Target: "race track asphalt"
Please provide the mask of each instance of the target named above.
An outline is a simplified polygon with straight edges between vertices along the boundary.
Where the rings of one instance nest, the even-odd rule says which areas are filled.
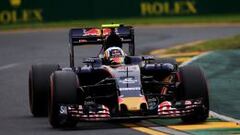
[[[68,65],[68,29],[60,29],[58,30],[29,31],[23,32],[12,32],[0,33],[0,135],[63,135],[76,135],[74,134],[81,135],[81,134],[88,135],[98,134],[111,135],[113,134],[118,135],[138,134],[137,135],[145,134],[125,127],[117,123],[102,122],[96,123],[79,123],[77,129],[73,130],[60,130],[52,129],[48,123],[47,118],[36,118],[32,117],[29,110],[28,97],[28,71],[31,64],[40,63],[57,63],[64,67]],[[170,47],[174,45],[197,40],[202,40],[211,39],[235,35],[236,34],[240,34],[240,27],[177,27],[177,26],[169,28],[153,27],[140,27],[136,28],[136,51],[139,55],[148,51],[155,49]],[[80,48],[76,51],[78,55],[76,60],[79,64],[83,57],[96,56],[98,47],[88,46]]]

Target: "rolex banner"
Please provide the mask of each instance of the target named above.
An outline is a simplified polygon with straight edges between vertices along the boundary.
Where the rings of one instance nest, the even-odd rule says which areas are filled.
[[[0,0],[0,24],[24,23],[39,22],[63,21],[70,20],[102,19],[111,18],[118,18],[141,17],[149,17],[172,16],[202,15],[209,14],[240,13],[240,7],[239,9],[240,1],[238,0]]]

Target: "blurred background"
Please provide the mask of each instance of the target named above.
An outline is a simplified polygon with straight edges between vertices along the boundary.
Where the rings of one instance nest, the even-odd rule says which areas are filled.
[[[90,26],[99,24],[103,22],[110,22],[114,21],[135,24],[154,24],[185,23],[195,23],[226,22],[238,22],[240,17],[239,18],[240,8],[239,9],[240,1],[234,0],[231,1],[227,0],[80,0],[61,0],[63,1],[55,0],[0,0],[0,28],[13,27],[17,28],[17,24],[23,24],[18,27],[30,27],[37,24],[39,28],[43,23],[47,23],[53,27],[55,26],[84,25]],[[11,24],[16,24],[13,26],[8,26]]]

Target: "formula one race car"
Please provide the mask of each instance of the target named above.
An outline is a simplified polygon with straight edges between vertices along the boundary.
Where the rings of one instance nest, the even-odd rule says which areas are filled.
[[[29,93],[30,107],[32,114],[36,117],[48,115],[50,123],[54,128],[65,127],[74,127],[80,121],[94,121],[107,120],[130,119],[165,118],[180,118],[185,122],[201,122],[207,119],[209,111],[209,103],[207,82],[200,68],[195,66],[187,66],[179,67],[174,59],[155,59],[151,56],[135,56],[134,29],[130,26],[112,24],[110,25],[104,25],[100,28],[85,28],[71,29],[69,34],[70,40],[70,67],[62,68],[58,65],[33,65],[29,73]],[[102,49],[99,54],[99,57],[92,57],[85,60],[83,66],[75,66],[74,61],[74,46],[91,45],[97,45],[102,45]],[[129,45],[128,56],[122,49],[122,45]]]

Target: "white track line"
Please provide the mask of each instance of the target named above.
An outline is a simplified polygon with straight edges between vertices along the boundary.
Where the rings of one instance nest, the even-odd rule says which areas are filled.
[[[240,125],[240,120],[230,117],[220,114],[219,114],[215,112],[210,110],[209,114],[211,114],[209,115],[215,118],[222,119],[220,120],[226,121],[233,122]],[[200,58],[210,54],[211,53],[213,52],[207,52],[205,53],[204,53],[200,55],[194,57],[190,60],[181,64],[180,67],[185,66],[193,62],[194,61],[195,61]]]
[[[240,125],[240,120],[230,117],[216,113],[217,112],[210,111],[210,116],[217,118],[222,120],[236,123],[238,125]]]
[[[0,71],[3,70],[15,67],[16,66],[20,64],[18,63],[12,63],[14,64],[3,65],[5,66],[0,66]]]

